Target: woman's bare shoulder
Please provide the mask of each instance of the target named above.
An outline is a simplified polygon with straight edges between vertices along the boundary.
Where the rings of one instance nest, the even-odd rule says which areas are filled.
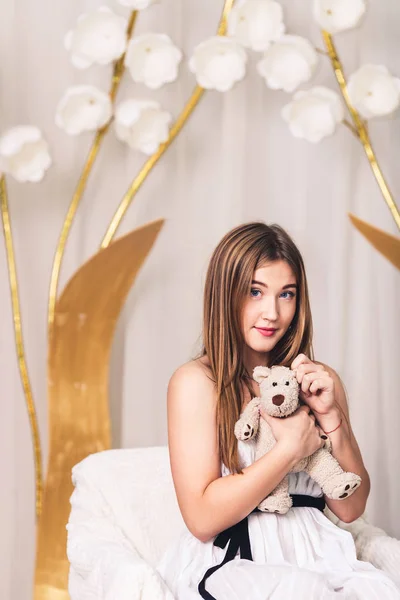
[[[216,399],[216,392],[215,387],[207,361],[203,357],[200,359],[192,360],[182,365],[175,371],[171,377],[168,385],[167,402],[169,411],[177,409],[181,415],[196,409],[202,412],[215,409]]]
[[[191,383],[208,387],[210,389],[214,389],[214,383],[211,372],[209,359],[205,356],[191,360],[177,368],[170,379],[169,386],[183,385]]]

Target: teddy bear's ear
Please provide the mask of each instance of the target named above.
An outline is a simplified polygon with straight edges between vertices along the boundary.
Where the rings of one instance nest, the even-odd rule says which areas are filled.
[[[253,371],[253,378],[256,382],[260,384],[263,380],[269,376],[271,371],[270,368],[263,366],[257,366]]]

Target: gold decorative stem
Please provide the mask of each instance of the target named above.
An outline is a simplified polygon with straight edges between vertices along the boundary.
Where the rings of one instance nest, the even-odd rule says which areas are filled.
[[[190,98],[170,131],[168,140],[164,143],[160,145],[159,149],[148,159],[124,196],[113,217],[101,243],[101,248],[106,248],[110,243],[114,237],[120,224],[137,192],[140,188],[150,172],[158,161],[163,155],[179,133],[198,104],[205,91],[202,87],[196,86]],[[218,27],[217,34],[222,36],[226,34],[228,16],[232,8],[234,0],[225,0],[220,21]]]
[[[112,119],[110,122],[97,131],[95,138],[90,150],[82,173],[76,188],[65,219],[57,246],[52,269],[49,293],[48,310],[48,331],[50,339],[54,321],[54,315],[60,272],[66,244],[69,233],[95,160],[99,151],[101,143],[105,136],[110,126]],[[114,102],[125,68],[124,64],[125,52],[115,64],[113,72],[112,81],[109,94],[112,102]],[[127,39],[131,39],[137,15],[137,11],[132,11],[127,30]]]
[[[110,244],[122,220],[134,197],[152,169],[171,144],[185,124],[191,114],[194,110],[204,93],[204,89],[197,85],[187,104],[170,131],[168,140],[164,143],[160,145],[159,149],[148,159],[132,183],[130,187],[122,199],[111,221],[100,247],[105,248]]]
[[[11,293],[15,340],[20,374],[32,433],[34,454],[35,474],[36,504],[36,516],[38,520],[41,513],[42,505],[43,486],[42,469],[42,458],[38,423],[26,361],[22,332],[21,314],[19,296],[18,284],[10,218],[5,177],[1,175],[0,182],[0,198],[2,219],[5,241],[10,287]]]
[[[322,31],[323,38],[342,94],[349,111],[351,115],[352,119],[376,180],[381,191],[384,199],[399,229],[400,229],[400,214],[378,163],[373,149],[370,140],[367,127],[360,117],[357,110],[353,107],[348,94],[347,86],[342,65],[339,58],[331,35],[327,31]]]

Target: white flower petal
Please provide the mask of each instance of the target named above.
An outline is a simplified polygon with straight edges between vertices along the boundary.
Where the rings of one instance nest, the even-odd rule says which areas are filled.
[[[89,67],[93,64],[90,59],[80,57],[79,55],[72,55],[71,58],[71,62],[73,66],[79,69],[85,69]]]
[[[29,181],[32,182],[38,182],[42,180],[44,173],[44,172],[39,170],[35,172],[32,172],[29,177]],[[19,180],[22,181],[24,181],[24,179]]]
[[[177,77],[179,64],[182,58],[182,53],[180,49],[175,46],[172,41],[167,35],[150,33],[142,35],[134,39],[129,42],[125,58],[125,64],[129,71],[134,81],[144,83],[148,88],[156,89],[167,83],[174,81]]]
[[[126,46],[126,36],[127,20],[115,14],[108,7],[104,6],[89,14],[84,14],[78,17],[76,28],[65,36],[65,44],[71,55],[71,60],[74,66],[78,68],[85,68],[95,63],[102,65],[108,64],[119,58],[125,50]]]
[[[94,86],[86,85],[69,87],[58,105],[56,112],[56,124],[63,129],[70,135],[76,135],[86,131],[94,131],[102,127],[108,123],[112,115],[112,104],[109,95]]]
[[[115,115],[115,130],[117,138],[125,142],[132,148],[149,155],[153,154],[158,148],[161,143],[167,141],[169,134],[169,125],[172,119],[171,115],[160,108],[159,104],[153,101],[148,101],[128,99],[118,105]]]
[[[18,153],[26,143],[33,143],[39,141],[42,136],[41,132],[36,126],[18,126],[4,132],[0,139],[0,154],[4,156],[11,156]]]
[[[286,35],[282,37],[267,50],[262,60],[258,62],[257,69],[260,75],[264,78],[266,85],[272,89],[281,89],[287,92],[293,92],[298,86],[307,81],[313,76],[318,59],[317,54],[310,42],[306,39],[299,36]]]
[[[244,49],[234,40],[221,36],[214,36],[202,42],[195,49],[193,55],[189,61],[189,67],[192,72],[195,73],[198,84],[207,89],[215,89],[218,91],[226,91],[232,88],[235,83],[244,77],[246,69],[247,55]]]
[[[22,182],[27,181],[38,181],[43,178],[45,172],[51,164],[51,159],[48,150],[48,146],[39,129],[31,126],[21,126],[10,129],[0,137],[0,162],[2,171],[11,175],[17,180]]]
[[[366,10],[366,5],[365,0],[314,0],[314,17],[321,28],[332,34],[338,33],[356,27]]]
[[[389,115],[397,109],[400,103],[400,80],[392,75],[384,65],[377,65],[367,64],[362,66],[348,78],[348,91],[351,102],[362,117],[367,119],[382,116]]]
[[[119,4],[123,6],[128,7],[132,10],[142,10],[147,8],[151,5],[159,2],[159,0],[118,0]]]
[[[317,86],[307,91],[301,91],[296,93],[293,97],[291,102],[283,107],[281,113],[284,120],[288,123],[291,133],[296,137],[301,138],[313,143],[316,143],[325,137],[333,134],[338,123],[342,121],[344,117],[344,109],[338,94],[327,88],[321,86]]]
[[[285,26],[283,22],[283,11],[281,5],[277,2],[273,0],[245,0],[244,2],[236,3],[232,9],[228,17],[228,35],[234,38],[246,47],[256,51],[264,51],[269,47],[270,43],[279,39],[285,31]]]

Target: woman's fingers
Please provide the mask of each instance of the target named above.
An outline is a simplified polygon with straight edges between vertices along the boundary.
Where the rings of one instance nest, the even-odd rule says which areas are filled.
[[[291,369],[293,370],[297,369],[300,365],[304,363],[311,362],[309,358],[305,355],[303,354],[299,354],[293,361],[291,365]]]
[[[323,377],[317,378],[310,384],[309,391],[312,394],[318,395],[319,392],[328,392],[334,390],[334,382],[332,378],[328,375],[324,375]]]
[[[313,372],[320,372],[325,371],[324,367],[311,362],[302,364],[295,370],[297,375],[303,377],[305,374]]]
[[[319,371],[317,372],[309,373],[304,375],[300,387],[302,392],[305,393],[309,392],[314,393],[320,389],[329,388],[331,380],[329,373]]]

